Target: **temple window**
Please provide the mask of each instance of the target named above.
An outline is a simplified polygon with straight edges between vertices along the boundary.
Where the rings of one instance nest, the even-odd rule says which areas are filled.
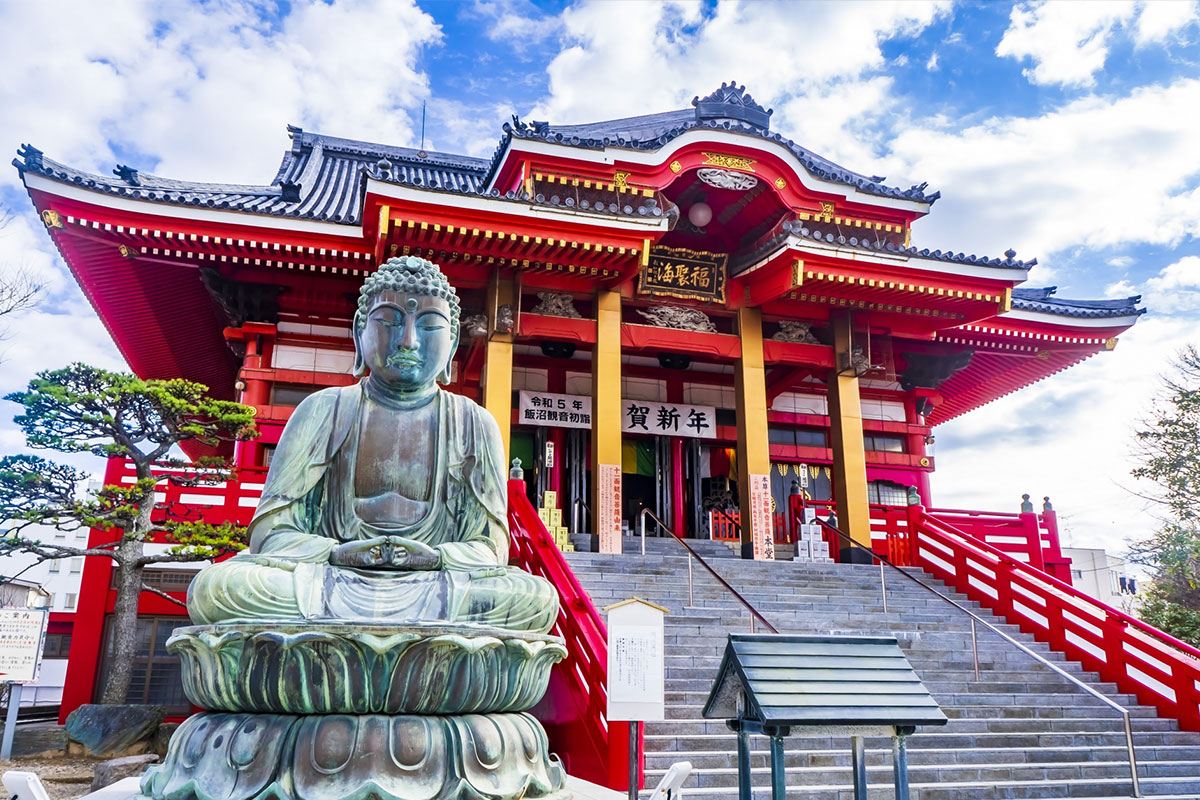
[[[873,504],[892,506],[907,506],[907,487],[901,484],[889,481],[877,480],[868,482],[868,501]]]
[[[544,369],[518,368],[512,370],[512,386],[514,390],[522,390],[542,392],[548,391],[548,370]]]
[[[622,378],[622,399],[646,400],[660,402],[666,401],[666,382],[661,380],[634,378]]]
[[[278,406],[295,407],[306,397],[318,391],[320,387],[311,385],[283,384],[276,384],[272,387],[271,404]]]
[[[354,355],[352,350],[341,350],[289,344],[279,344],[275,347],[271,366],[276,369],[281,369],[342,374],[350,373],[353,365]]]
[[[902,436],[889,434],[873,433],[864,433],[864,449],[869,452],[886,452],[901,453],[905,452],[904,441]]]
[[[717,408],[724,408],[731,409],[736,408],[736,395],[733,387],[690,383],[684,385],[684,403],[696,405],[708,405]]]

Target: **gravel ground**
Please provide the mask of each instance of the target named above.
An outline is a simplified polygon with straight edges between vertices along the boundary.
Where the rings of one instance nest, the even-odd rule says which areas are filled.
[[[90,759],[58,757],[28,756],[0,762],[0,771],[12,770],[33,772],[41,779],[51,800],[72,800],[89,792],[93,776],[93,767],[96,761]]]

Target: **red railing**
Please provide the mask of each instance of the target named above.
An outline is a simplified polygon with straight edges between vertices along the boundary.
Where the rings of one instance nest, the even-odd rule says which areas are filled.
[[[159,521],[169,513],[177,518],[216,524],[228,521],[243,525],[249,522],[260,498],[267,472],[264,467],[239,467],[235,473],[236,479],[217,483],[185,486],[173,482],[169,479],[172,474],[183,475],[183,470],[155,469],[154,474],[162,478],[156,486],[156,501],[160,506],[154,513],[154,521]],[[136,472],[128,459],[110,459],[107,465],[104,480],[105,485],[129,486],[136,482]]]
[[[1162,716],[1177,719],[1184,730],[1200,731],[1200,650],[1078,591],[1071,586],[956,527],[914,505],[916,519],[913,554],[915,564],[1043,642],[1119,687],[1120,691],[1137,695],[1139,702],[1156,707]]]
[[[508,486],[508,512],[512,543],[510,563],[550,581],[558,590],[560,606],[559,615],[552,633],[566,639],[567,659],[554,667],[546,695],[533,712],[544,723],[553,750],[560,756],[568,773],[616,790],[627,790],[629,779],[629,723],[607,721],[607,629],[602,617],[581,585],[527,498],[525,483],[520,480],[510,480]],[[639,765],[639,789],[644,767]]]

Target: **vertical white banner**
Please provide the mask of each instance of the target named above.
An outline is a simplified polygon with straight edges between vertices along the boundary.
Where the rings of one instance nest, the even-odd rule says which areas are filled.
[[[622,503],[621,490],[622,486],[621,467],[617,465],[601,464],[596,478],[599,482],[599,508],[597,508],[599,545],[601,553],[620,554],[622,550]]]
[[[774,560],[772,497],[770,487],[770,476],[761,474],[749,474],[750,511],[749,516],[752,526],[754,559],[759,560]],[[743,514],[744,520],[748,515]]]

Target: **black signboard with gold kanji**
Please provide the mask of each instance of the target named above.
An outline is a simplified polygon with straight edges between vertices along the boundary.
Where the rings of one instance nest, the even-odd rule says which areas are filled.
[[[725,303],[727,255],[679,248],[656,247],[651,249],[647,265],[643,267],[640,276],[638,292],[643,295],[676,297],[686,299],[695,299],[719,303]]]

